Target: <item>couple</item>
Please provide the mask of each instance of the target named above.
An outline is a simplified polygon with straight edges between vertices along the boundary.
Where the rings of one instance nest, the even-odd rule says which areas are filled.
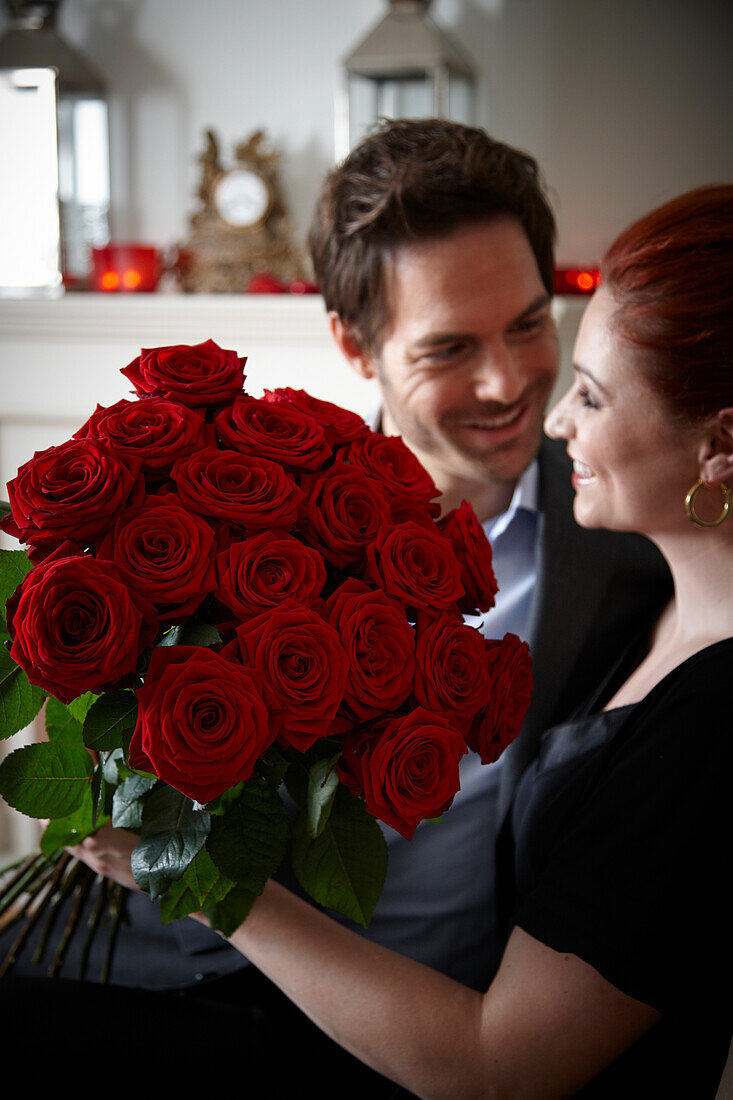
[[[730,1041],[730,937],[718,885],[730,869],[730,823],[726,807],[731,758],[726,674],[733,658],[733,521],[728,516],[733,468],[732,302],[733,187],[710,188],[679,198],[631,227],[610,249],[575,345],[575,385],[546,419],[546,433],[566,446],[573,472],[562,469],[561,446],[540,440],[544,407],[555,377],[558,350],[550,313],[554,228],[532,161],[470,129],[436,121],[386,125],[354,152],[327,183],[310,242],[337,344],[358,372],[377,378],[382,392],[381,430],[401,433],[440,486],[444,511],[469,498],[491,538],[501,593],[487,632],[513,631],[532,640],[537,688],[526,728],[498,766],[464,773],[460,795],[440,826],[422,825],[412,845],[391,845],[389,886],[368,939],[318,911],[273,882],[230,943],[356,1061],[339,1063],[343,1090],[323,1094],[443,1097],[714,1095]],[[131,837],[105,834],[76,850],[90,865],[128,881]],[[313,1041],[311,1066],[295,1065],[291,1082],[328,1075],[332,1048]],[[283,1028],[275,1045],[280,1083],[292,1033]],[[562,519],[571,477],[577,532]],[[674,589],[651,547],[627,533],[649,537],[667,561]]]

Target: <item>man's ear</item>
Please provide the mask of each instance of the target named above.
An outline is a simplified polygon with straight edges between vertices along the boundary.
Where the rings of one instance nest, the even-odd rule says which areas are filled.
[[[709,484],[719,484],[723,481],[733,488],[733,408],[727,408],[720,411],[710,420],[704,442],[700,448],[700,477]]]
[[[371,355],[363,350],[359,336],[351,326],[340,318],[335,312],[331,311],[328,315],[332,336],[338,348],[358,375],[368,380],[375,376],[376,370]]]

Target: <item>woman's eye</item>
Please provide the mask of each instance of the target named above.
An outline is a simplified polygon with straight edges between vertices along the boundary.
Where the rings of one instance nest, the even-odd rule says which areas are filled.
[[[578,390],[578,395],[584,407],[594,409],[598,409],[599,405],[597,401],[595,401],[587,389],[582,388]]]

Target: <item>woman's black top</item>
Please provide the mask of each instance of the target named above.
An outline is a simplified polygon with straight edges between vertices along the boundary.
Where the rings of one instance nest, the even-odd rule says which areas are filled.
[[[500,888],[511,900],[509,920],[554,950],[578,955],[618,989],[660,1011],[662,1019],[578,1095],[584,1098],[661,1096],[714,1097],[724,1067],[733,1028],[733,978],[730,891],[733,853],[730,809],[733,754],[733,639],[723,640],[695,654],[654,687],[640,703],[606,711],[600,709],[627,677],[639,657],[630,651],[583,713],[545,733],[539,756],[521,777],[512,809],[513,860]]]

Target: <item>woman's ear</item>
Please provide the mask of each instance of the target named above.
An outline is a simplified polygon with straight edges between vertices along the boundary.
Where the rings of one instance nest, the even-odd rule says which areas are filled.
[[[364,350],[359,335],[348,323],[344,321],[332,310],[328,316],[332,336],[338,348],[358,375],[366,379],[372,379],[377,372],[371,355]]]
[[[701,446],[699,454],[700,462],[700,476],[706,483],[716,485],[723,482],[733,487],[733,408],[726,408],[718,412],[709,422],[704,442]]]

